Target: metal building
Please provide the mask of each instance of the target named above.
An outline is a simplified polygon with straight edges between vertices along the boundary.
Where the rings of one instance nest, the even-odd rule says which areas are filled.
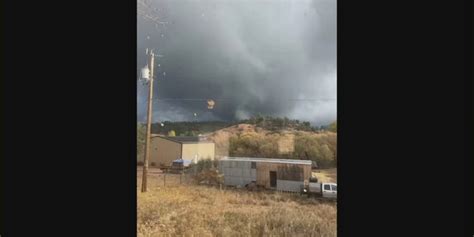
[[[215,157],[215,145],[212,141],[208,141],[205,137],[168,137],[157,135],[152,135],[151,147],[150,164],[157,166],[169,166],[177,159],[182,159],[188,161],[198,161],[202,159],[209,159],[213,160]]]
[[[228,186],[238,186],[242,187],[250,183],[255,182],[257,186],[269,189],[273,189],[283,191],[299,192],[302,184],[306,181],[308,182],[311,175],[311,168],[312,162],[308,160],[280,159],[258,158],[236,157],[225,157],[219,161],[219,170],[224,176],[224,184]]]

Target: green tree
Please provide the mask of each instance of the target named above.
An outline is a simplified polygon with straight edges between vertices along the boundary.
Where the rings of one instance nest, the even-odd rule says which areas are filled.
[[[174,130],[170,130],[168,133],[168,136],[173,137],[177,136],[176,135],[176,132]]]
[[[278,118],[274,118],[273,121],[274,124],[273,125],[275,129],[283,129],[284,127],[285,122],[284,119],[280,118],[276,117]]]
[[[319,167],[323,168],[327,168],[334,167],[336,163],[335,152],[336,148],[330,148],[334,145],[331,144],[336,142],[335,137],[304,135],[298,135],[295,139],[295,149],[293,155],[296,159],[307,159],[311,160],[316,161]]]
[[[306,160],[308,159],[313,160],[319,162],[320,154],[320,145],[316,138],[308,135],[300,135],[295,138],[295,147],[294,154],[295,158],[300,159]]]
[[[322,167],[330,167],[334,166],[335,161],[333,152],[332,152],[327,144],[325,144],[321,146],[320,151],[319,165]]]
[[[308,131],[311,130],[311,126],[310,122],[305,121],[305,122],[302,123],[302,130]]]
[[[337,123],[336,121],[332,123],[331,123],[328,128],[329,131],[334,132],[336,133],[337,131]]]
[[[285,128],[288,127],[288,126],[290,122],[290,120],[286,117],[284,117],[283,121],[283,125]]]

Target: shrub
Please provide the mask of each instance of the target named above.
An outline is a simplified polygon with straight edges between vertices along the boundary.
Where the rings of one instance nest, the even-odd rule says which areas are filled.
[[[199,160],[196,164],[192,164],[189,166],[189,170],[190,170],[193,172],[200,173],[198,172],[208,171],[212,169],[213,168],[217,167],[218,163],[218,161],[217,160],[205,159],[201,159],[203,160]]]
[[[212,169],[208,170],[205,170],[198,173],[193,177],[196,183],[199,184],[207,184],[214,185],[223,184],[223,175],[219,174],[220,173],[216,170],[218,169]]]
[[[187,170],[187,172],[193,175],[193,177],[194,181],[198,184],[203,184],[201,183],[215,185],[224,183],[223,182],[223,176],[219,173],[217,169],[219,160],[205,159],[201,159],[203,160],[199,160],[196,164],[191,164]]]
[[[335,153],[337,149],[336,147],[337,143],[336,136],[314,136],[310,135],[298,134],[295,139],[295,148],[293,156],[297,159],[302,159],[316,161],[319,168],[331,168],[336,166],[336,155]]]

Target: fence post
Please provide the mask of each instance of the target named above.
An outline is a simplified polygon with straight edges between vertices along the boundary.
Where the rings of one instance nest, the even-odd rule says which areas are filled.
[[[166,173],[164,173],[164,186],[166,186]]]

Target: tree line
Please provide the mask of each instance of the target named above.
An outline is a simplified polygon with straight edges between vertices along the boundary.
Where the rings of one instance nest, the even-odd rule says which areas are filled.
[[[167,135],[173,130],[176,136],[196,136],[199,134],[213,132],[220,129],[234,125],[245,123],[254,125],[257,127],[272,131],[277,131],[287,129],[302,131],[311,131],[315,132],[324,131],[328,131],[337,132],[337,126],[336,122],[327,125],[317,126],[312,126],[310,122],[306,121],[302,121],[295,119],[290,119],[286,117],[281,118],[279,117],[265,116],[257,115],[248,119],[233,121],[213,121],[191,122],[173,122],[167,121],[160,123],[152,123],[152,134],[160,134]]]

